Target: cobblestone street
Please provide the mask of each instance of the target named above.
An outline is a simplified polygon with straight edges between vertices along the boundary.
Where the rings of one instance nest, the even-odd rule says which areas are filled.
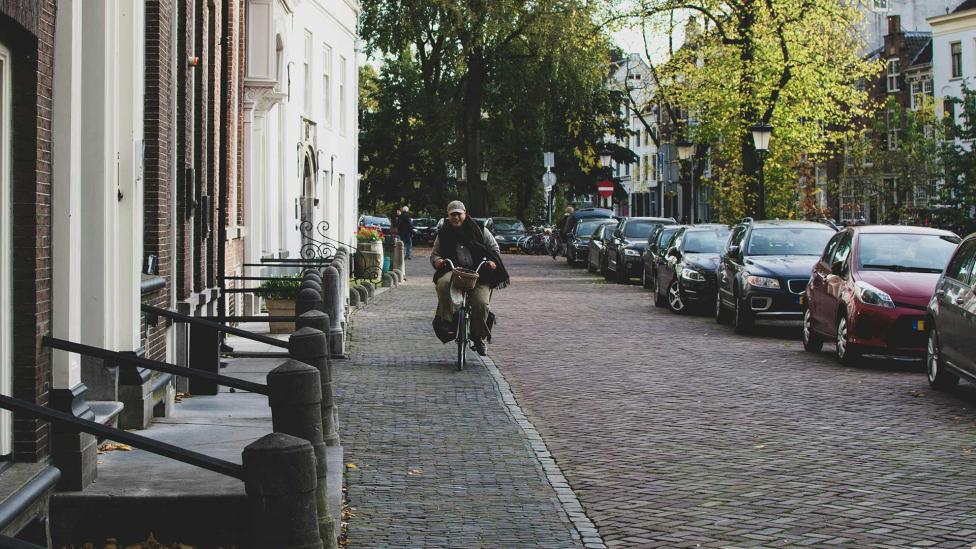
[[[499,321],[489,353],[510,384],[518,402],[540,433],[608,547],[969,547],[976,544],[976,494],[970,482],[975,476],[976,390],[965,382],[948,395],[931,392],[919,363],[878,361],[856,368],[841,368],[827,352],[815,356],[803,352],[796,329],[761,327],[756,336],[738,336],[706,315],[677,316],[653,306],[652,294],[635,285],[621,286],[543,256],[505,256],[514,283],[492,300]]]

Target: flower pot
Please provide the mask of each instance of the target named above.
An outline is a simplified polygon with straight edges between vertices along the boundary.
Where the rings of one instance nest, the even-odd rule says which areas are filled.
[[[368,277],[374,279],[380,278],[382,270],[383,258],[383,249],[381,241],[358,242],[358,252],[355,256],[355,273],[358,278],[364,278]]]
[[[295,314],[295,301],[292,299],[266,299],[265,302],[269,316],[289,316],[293,317]],[[271,334],[289,334],[295,331],[295,322],[269,322],[269,330]]]

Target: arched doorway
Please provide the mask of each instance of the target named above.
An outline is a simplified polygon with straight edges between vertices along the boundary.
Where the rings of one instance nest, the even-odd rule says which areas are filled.
[[[302,180],[302,195],[300,199],[300,217],[303,227],[301,233],[303,250],[313,235],[318,221],[316,214],[317,201],[316,196],[316,183],[317,165],[314,153],[311,147],[303,147],[301,176]]]
[[[11,218],[12,206],[10,153],[11,119],[11,81],[10,52],[0,43],[0,393],[12,396],[12,360],[13,356],[12,341],[12,251]],[[5,410],[0,413],[0,456],[12,453],[12,414]]]

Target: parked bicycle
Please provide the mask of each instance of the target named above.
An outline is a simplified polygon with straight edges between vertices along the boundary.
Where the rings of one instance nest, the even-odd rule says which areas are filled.
[[[454,301],[457,306],[455,317],[457,352],[457,367],[459,371],[464,369],[466,362],[466,352],[469,346],[474,345],[469,336],[471,308],[469,301],[469,293],[477,285],[480,269],[489,261],[484,257],[476,269],[471,270],[460,267],[456,267],[450,259],[444,260],[452,270],[451,288]]]

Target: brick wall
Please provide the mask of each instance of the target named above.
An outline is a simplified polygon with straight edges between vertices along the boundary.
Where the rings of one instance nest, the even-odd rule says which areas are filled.
[[[40,337],[50,332],[51,316],[51,202],[51,131],[55,0],[0,0],[0,40],[12,53],[12,138],[13,232],[13,353],[14,381],[13,396],[47,405],[50,386],[50,352],[40,346]],[[47,423],[15,417],[14,432],[15,460],[35,461],[49,455],[49,429]]]
[[[176,85],[177,101],[176,123],[177,127],[176,147],[177,183],[176,207],[173,213],[177,219],[175,280],[178,301],[188,299],[193,287],[193,248],[191,240],[192,230],[189,209],[194,198],[193,163],[194,130],[193,109],[194,78],[196,69],[183,61],[195,55],[193,28],[194,9],[193,0],[178,0],[178,34],[175,47],[178,81]]]
[[[174,120],[171,104],[173,89],[171,70],[175,50],[172,32],[172,0],[147,0],[145,4],[145,71],[144,128],[145,138],[144,181],[144,249],[146,254],[158,255],[159,275],[168,279],[165,287],[143,297],[143,303],[166,308],[169,304],[169,295],[174,267],[171,255],[171,222],[172,132]],[[144,333],[142,344],[148,358],[156,360],[166,360],[166,331],[170,323],[162,318],[156,327],[147,327],[144,319],[142,323]]]

